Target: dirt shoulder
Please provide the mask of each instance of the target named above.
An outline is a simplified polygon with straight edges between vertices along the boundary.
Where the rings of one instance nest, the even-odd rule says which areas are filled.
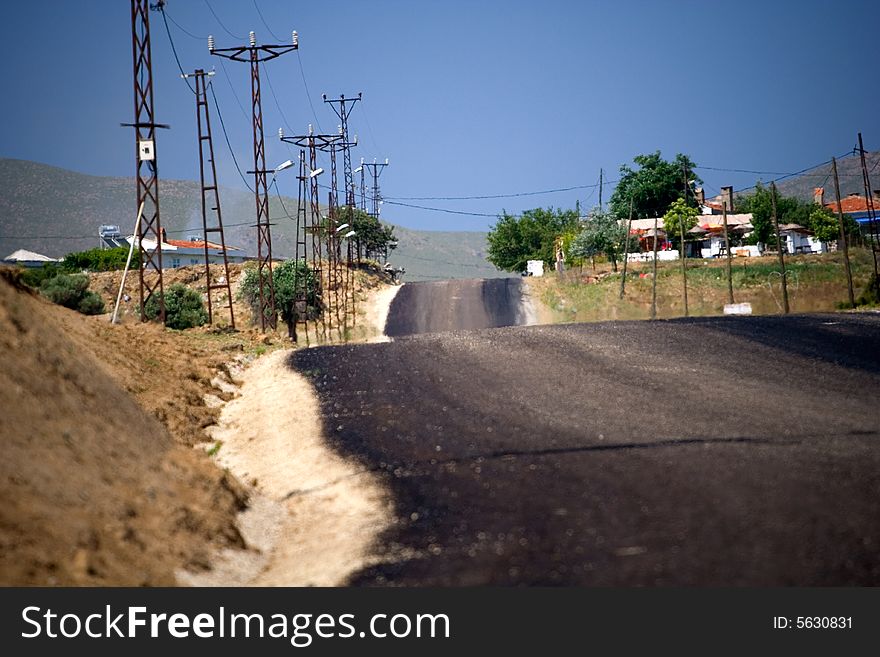
[[[0,316],[4,370],[0,383],[0,400],[5,410],[0,432],[7,457],[0,469],[0,490],[7,503],[0,513],[0,584],[18,585],[167,585],[196,582],[201,572],[224,584],[340,583],[368,558],[371,527],[380,526],[384,497],[323,446],[316,418],[307,412],[311,390],[271,353],[290,344],[283,328],[265,335],[250,326],[245,309],[235,313],[239,331],[218,327],[175,331],[137,321],[131,300],[118,325],[111,325],[107,316],[85,317],[0,281]],[[382,329],[373,318],[396,288],[369,272],[358,272],[359,317],[358,342],[380,338]],[[121,272],[92,275],[92,285],[112,307]],[[261,449],[227,468],[226,458],[257,432]],[[249,473],[260,459],[283,466],[284,481]],[[204,272],[174,270],[168,279],[198,288]],[[237,570],[227,568],[217,554],[234,555]],[[356,534],[326,520],[342,519]],[[131,276],[126,291],[137,296]],[[285,495],[318,487],[319,492]],[[326,548],[340,538],[336,552]]]
[[[259,552],[223,549],[210,572],[181,574],[181,580],[191,585],[332,586],[344,584],[350,574],[376,561],[372,549],[376,537],[386,528],[392,513],[390,500],[374,474],[337,455],[329,446],[322,431],[317,398],[310,384],[287,365],[292,351],[277,351],[255,362],[244,374],[241,395],[226,405],[211,438],[219,445],[216,458],[219,464],[253,488],[251,510],[240,519],[247,544],[259,547]]]

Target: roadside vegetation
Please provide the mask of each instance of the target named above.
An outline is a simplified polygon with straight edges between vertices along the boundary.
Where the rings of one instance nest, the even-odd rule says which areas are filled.
[[[527,279],[536,300],[540,301],[547,314],[543,319],[549,322],[580,322],[650,318],[652,287],[652,265],[648,263],[629,263],[624,298],[620,298],[621,273],[613,273],[608,262],[600,261],[594,270],[588,266],[572,269],[560,277],[554,275]],[[838,310],[847,295],[842,253],[788,257],[786,261],[791,312],[824,312]],[[735,302],[750,302],[754,314],[774,314],[782,311],[781,279],[775,257],[735,259],[732,268]],[[727,279],[723,260],[696,260],[688,272],[689,315],[694,316],[720,315],[727,300]],[[657,311],[659,319],[683,316],[680,262],[658,262],[657,279]],[[871,254],[865,249],[857,248],[850,251],[856,295],[868,289],[872,273]]]

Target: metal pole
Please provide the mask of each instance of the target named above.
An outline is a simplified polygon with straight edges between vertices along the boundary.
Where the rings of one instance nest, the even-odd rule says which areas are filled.
[[[144,206],[137,236],[140,259],[139,274],[139,299],[142,322],[147,320],[145,309],[147,303],[155,294],[158,298],[159,310],[158,320],[165,322],[165,312],[162,256],[162,232],[159,208],[159,193],[156,151],[156,128],[167,128],[168,126],[155,123],[154,113],[149,16],[149,0],[132,0],[131,6],[134,95],[134,124],[124,124],[135,128],[137,205]],[[158,276],[153,282],[145,278],[145,273],[152,269]],[[151,241],[156,245],[151,249],[144,245]]]
[[[265,151],[259,68],[261,62],[276,58],[291,51],[298,49],[298,37],[296,32],[292,32],[292,41],[290,45],[257,45],[255,33],[250,31],[249,45],[219,49],[214,47],[213,37],[209,35],[208,46],[210,54],[236,61],[249,63],[251,81],[254,170],[247,173],[253,173],[255,185],[256,219],[261,329],[265,331],[267,325],[274,329],[277,322],[272,264],[271,225],[269,218],[269,207],[267,173],[275,173],[266,169],[265,160]]]
[[[625,295],[625,288],[627,268],[628,258],[629,239],[630,237],[633,208],[633,198],[631,195],[630,199],[629,218],[628,217],[625,239],[623,259],[621,284],[620,288],[619,297],[622,300]]]
[[[844,221],[841,205],[841,198],[836,158],[832,157],[832,169],[835,187],[840,240],[840,244],[843,251],[844,259],[844,263],[848,286],[848,298],[851,307],[855,308],[855,303],[853,283],[850,263],[848,251],[848,247]]]
[[[729,238],[727,214],[727,199],[725,196],[722,200],[723,223],[726,257],[726,269],[728,288],[728,304],[735,304],[734,299],[732,277],[732,257]],[[723,197],[725,188],[722,188],[722,195]]]
[[[787,284],[787,278],[778,221],[777,212],[777,191],[775,182],[771,182],[772,218],[775,230],[778,256],[780,267],[782,286],[783,304],[784,314],[788,314],[790,311]]]
[[[136,220],[135,228],[130,246],[119,289],[113,313],[111,317],[111,324],[115,324],[116,322],[118,310],[123,292],[126,279],[133,253],[134,245],[134,236],[138,235],[142,215],[144,207],[144,203],[142,202],[139,207]]]

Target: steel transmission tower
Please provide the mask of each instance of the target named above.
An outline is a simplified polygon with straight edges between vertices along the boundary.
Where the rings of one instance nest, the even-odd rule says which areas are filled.
[[[234,315],[227,253],[225,241],[217,180],[207,94],[207,77],[214,74],[197,69],[184,77],[194,77],[198,136],[199,165],[201,188],[201,204],[205,258],[207,301],[209,323],[213,323],[212,291],[225,290],[227,294],[230,326],[235,329]],[[223,257],[224,277],[222,282],[212,283],[209,259],[209,236],[212,232],[218,235]],[[212,216],[216,219],[209,222],[208,216]],[[209,206],[209,199],[214,204]]]
[[[358,97],[347,98],[342,94],[336,99],[328,99],[326,94],[322,95],[323,101],[331,106],[341,123],[341,130],[342,140],[340,146],[343,153],[343,167],[345,190],[345,205],[353,209],[355,205],[355,194],[352,169],[350,148],[357,145],[357,139],[352,143],[349,138],[348,118],[355,103],[362,100],[362,93],[358,93]]]
[[[254,168],[253,172],[255,187],[258,269],[261,329],[265,330],[267,325],[274,329],[277,321],[272,273],[272,253],[267,174],[275,172],[266,168],[264,136],[261,99],[260,64],[298,49],[298,36],[296,31],[292,31],[292,43],[288,45],[257,45],[255,34],[252,30],[249,35],[249,45],[227,48],[215,48],[213,36],[208,37],[208,49],[211,54],[235,61],[250,63],[251,80]]]
[[[374,163],[367,163],[363,165],[369,169],[371,173],[373,182],[372,187],[372,216],[379,219],[381,197],[378,180],[385,167],[389,165],[387,157],[384,163],[377,163],[374,159]]]
[[[143,211],[135,233],[140,257],[139,276],[139,296],[141,320],[146,321],[145,305],[153,296],[157,294],[160,321],[165,322],[164,293],[161,250],[162,234],[160,218],[155,129],[169,127],[155,122],[154,113],[149,15],[150,5],[149,0],[132,0],[131,5],[134,99],[134,123],[121,125],[135,128],[136,164],[136,192],[138,209],[143,202]],[[155,278],[144,275],[151,270],[156,273]]]

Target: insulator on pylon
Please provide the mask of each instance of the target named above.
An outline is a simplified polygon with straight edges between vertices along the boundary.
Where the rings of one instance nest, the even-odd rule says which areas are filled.
[[[313,125],[310,123],[308,126],[308,131],[310,135],[313,134]]]
[[[213,35],[209,35],[208,38],[208,48],[209,52],[213,52],[215,48],[215,44]]]
[[[292,42],[293,46],[298,47],[298,34],[296,30],[292,30]]]
[[[251,47],[255,47],[256,45],[256,41],[255,32],[250,30],[249,35],[249,39]]]
[[[278,131],[279,139],[283,139],[284,134],[283,133],[283,128],[279,128]]]
[[[341,124],[339,124],[338,127],[338,134],[342,135],[343,133],[343,128]]]

